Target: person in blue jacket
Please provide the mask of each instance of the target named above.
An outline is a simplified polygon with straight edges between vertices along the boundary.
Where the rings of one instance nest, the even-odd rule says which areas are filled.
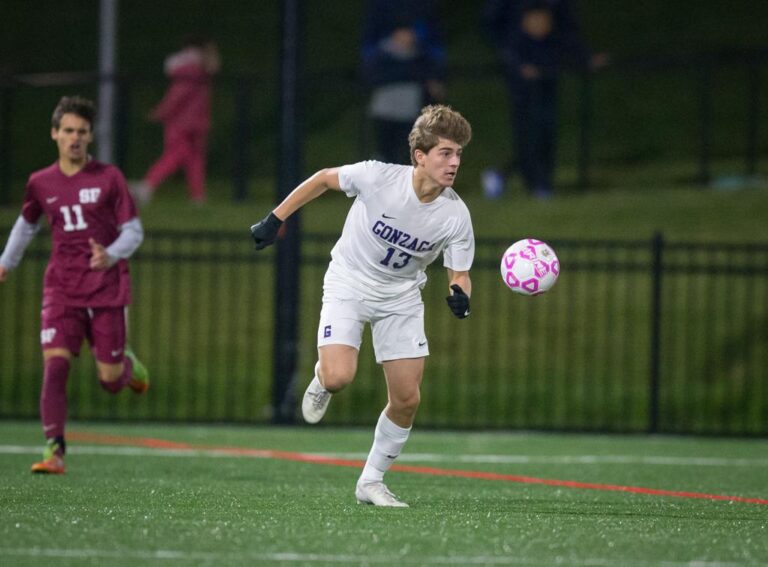
[[[603,54],[593,55],[582,40],[579,28],[568,0],[487,0],[483,14],[484,28],[497,48],[509,89],[513,114],[513,125],[518,168],[528,192],[536,198],[546,199],[552,196],[557,132],[557,95],[560,70],[568,59],[580,67],[595,69],[604,66],[608,59]],[[493,181],[487,172],[486,179]]]
[[[371,0],[366,7],[362,40],[362,75],[370,91],[369,112],[375,134],[375,158],[384,162],[402,164],[410,163],[407,140],[414,121],[424,106],[444,100],[445,53],[442,42],[436,1],[388,0]]]

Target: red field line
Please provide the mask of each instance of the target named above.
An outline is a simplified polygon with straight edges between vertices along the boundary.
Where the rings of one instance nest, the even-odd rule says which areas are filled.
[[[460,470],[395,464],[390,470],[417,474],[510,482],[579,489],[626,492],[647,495],[736,502],[764,505],[768,505],[768,499],[700,493],[628,486],[551,479],[477,471]],[[216,452],[224,455],[245,456],[328,465],[361,468],[364,464],[362,460],[341,459],[312,455],[296,452],[216,446],[195,445],[152,438],[106,435],[83,432],[69,432],[68,440],[107,445],[119,445],[161,449]]]

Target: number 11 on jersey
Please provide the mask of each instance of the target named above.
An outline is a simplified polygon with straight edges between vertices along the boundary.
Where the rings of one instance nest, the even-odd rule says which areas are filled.
[[[81,205],[77,204],[70,207],[64,206],[60,207],[60,210],[64,218],[64,223],[63,230],[67,232],[86,229],[88,226],[84,218]],[[72,219],[73,213],[76,221],[73,225]]]

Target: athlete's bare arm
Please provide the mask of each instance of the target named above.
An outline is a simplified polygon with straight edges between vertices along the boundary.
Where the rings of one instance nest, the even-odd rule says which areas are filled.
[[[329,189],[340,190],[339,171],[339,167],[327,168],[317,172],[299,185],[275,208],[273,212],[280,220],[285,221],[288,217],[306,204],[320,196]]]

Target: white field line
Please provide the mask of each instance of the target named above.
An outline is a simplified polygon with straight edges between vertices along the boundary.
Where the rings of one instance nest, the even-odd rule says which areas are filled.
[[[276,563],[288,562],[367,565],[372,564],[382,564],[455,565],[565,565],[576,567],[612,567],[618,564],[616,558],[579,558],[570,556],[556,557],[547,559],[509,556],[438,556],[410,558],[406,555],[391,556],[379,556],[343,554],[315,554],[291,552],[259,553],[238,553],[192,552],[176,550],[167,550],[145,551],[133,549],[118,551],[110,551],[94,549],[34,548],[0,548],[0,557],[58,558],[63,559],[115,559],[160,560],[185,562],[192,561],[203,561],[215,564],[226,564],[237,561]],[[746,563],[692,560],[688,561],[658,561],[628,560],[623,557],[620,561],[623,567],[740,567]]]
[[[541,456],[535,455],[469,455],[465,454],[457,455],[426,453],[404,453],[398,457],[398,462],[402,462],[515,464],[556,464],[579,465],[603,465],[607,464],[628,465],[695,466],[723,467],[768,467],[768,458],[685,457],[614,455]],[[178,449],[117,446],[73,445],[68,450],[68,454],[180,457],[268,458],[272,451],[266,450],[258,454],[239,454],[226,448],[218,449]],[[317,458],[363,460],[367,458],[367,453],[300,453],[295,453],[308,459]],[[40,446],[0,445],[0,454],[39,454]]]

